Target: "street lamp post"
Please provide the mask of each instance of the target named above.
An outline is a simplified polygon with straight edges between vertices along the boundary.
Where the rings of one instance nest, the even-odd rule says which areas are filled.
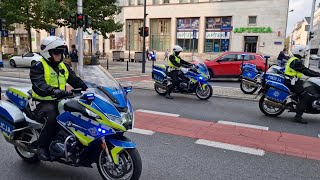
[[[146,42],[145,37],[146,39],[145,35],[146,19],[147,14],[146,13],[146,0],[144,0],[144,13],[143,28],[143,48],[142,63],[142,73],[145,73],[145,69],[146,57],[146,45],[145,40]]]

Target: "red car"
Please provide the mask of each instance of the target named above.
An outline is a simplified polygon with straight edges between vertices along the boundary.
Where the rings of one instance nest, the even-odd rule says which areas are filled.
[[[251,63],[256,65],[258,70],[261,71],[265,69],[265,61],[262,55],[254,53],[240,52],[225,52],[220,55],[216,58],[211,60],[205,60],[204,62],[207,66],[209,70],[211,78],[214,77],[239,77],[241,72],[240,73],[240,69],[242,62],[242,54],[247,54],[244,58],[244,63]]]

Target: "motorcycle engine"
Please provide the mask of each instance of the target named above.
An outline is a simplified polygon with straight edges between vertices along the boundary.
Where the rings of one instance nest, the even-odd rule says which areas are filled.
[[[61,158],[65,157],[65,149],[64,142],[60,140],[55,140],[53,141],[52,141],[49,147],[49,150],[51,155],[56,157]]]

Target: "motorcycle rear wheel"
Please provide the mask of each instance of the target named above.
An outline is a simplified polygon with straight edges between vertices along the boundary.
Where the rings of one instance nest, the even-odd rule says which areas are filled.
[[[285,110],[285,108],[280,108],[274,107],[270,105],[265,104],[265,96],[262,96],[259,101],[259,105],[260,111],[266,115],[266,116],[275,117],[276,117],[282,114]],[[274,111],[271,111],[271,109],[274,109]]]
[[[29,152],[23,149],[24,148],[16,147],[15,145],[15,149],[18,155],[25,161],[29,163],[36,163],[40,161],[38,157],[38,154]],[[20,136],[17,141],[17,142],[26,141],[30,143],[30,144],[38,139],[36,138],[40,136],[39,135],[36,131],[27,129],[22,131]]]
[[[154,88],[157,93],[162,96],[166,95],[167,91],[166,89],[160,88],[162,87],[155,85],[157,84],[154,84]]]

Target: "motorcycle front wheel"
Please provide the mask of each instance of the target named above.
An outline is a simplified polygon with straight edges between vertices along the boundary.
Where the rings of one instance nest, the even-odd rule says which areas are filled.
[[[199,99],[203,100],[207,100],[208,99],[212,96],[213,92],[212,86],[210,85],[206,85],[204,88],[204,89],[200,86],[199,85],[196,89],[196,95]]]
[[[97,165],[98,170],[101,176],[104,180],[137,180],[140,178],[142,170],[142,163],[141,158],[137,149],[124,149],[119,155],[119,165],[114,164],[114,162],[110,162],[106,154],[105,150],[101,150],[98,160]]]

